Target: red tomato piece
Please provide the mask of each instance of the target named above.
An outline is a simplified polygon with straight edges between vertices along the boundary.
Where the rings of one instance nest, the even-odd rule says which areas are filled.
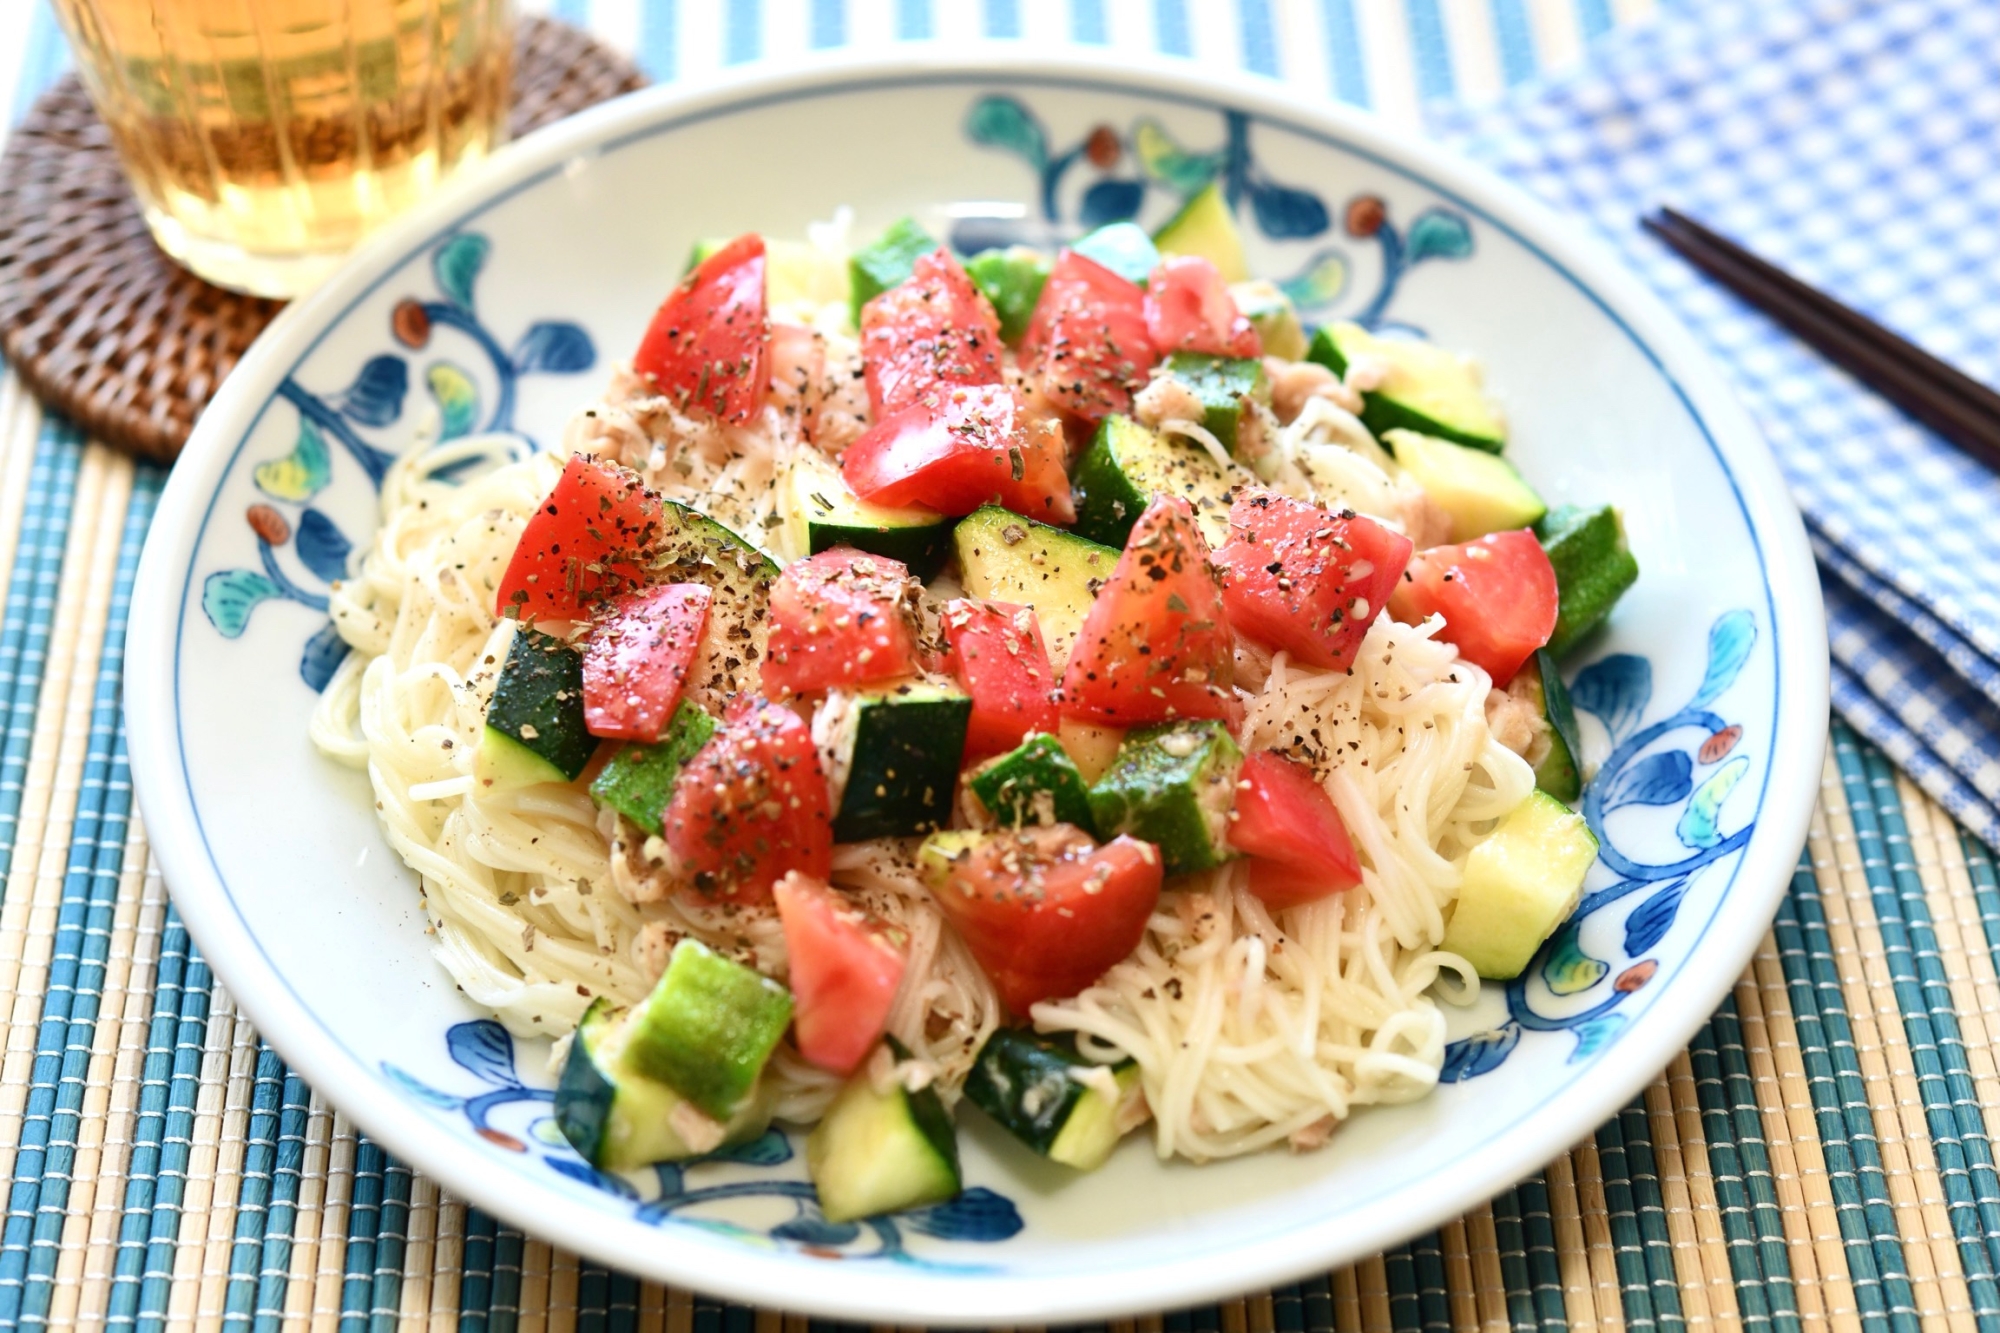
[[[1230,508],[1231,539],[1214,555],[1224,585],[1223,601],[1231,625],[1246,637],[1287,652],[1300,663],[1347,671],[1368,629],[1395,591],[1414,548],[1408,538],[1362,515],[1332,513],[1267,491],[1239,495]]]
[[[1100,848],[1079,828],[1060,824],[993,835],[959,852],[934,892],[943,912],[988,975],[1010,1012],[1024,1016],[1035,1002],[1076,995],[1136,948],[1158,900],[1163,873],[1160,855],[1154,846],[1122,835]]]
[[[1108,415],[1129,412],[1133,393],[1145,383],[1157,357],[1147,329],[1144,292],[1135,284],[1086,257],[1067,249],[1061,251],[1043,288],[1020,347],[1018,362],[1022,370],[1039,381],[1043,394],[1059,408],[1093,423]]]
[[[1002,344],[997,315],[950,252],[941,248],[916,260],[910,279],[868,301],[861,314],[861,331],[866,385],[872,412],[877,420],[911,407],[936,387],[955,385],[993,385],[1003,382],[1000,355]]]
[[[1066,444],[1058,421],[1029,419],[1015,393],[1000,384],[943,389],[897,414],[879,421],[850,446],[842,457],[843,476],[858,497],[884,507],[923,505],[951,515],[964,515],[993,500],[1022,515],[1057,524],[1073,522],[1074,512],[1065,466]]]
[[[1233,690],[1234,639],[1224,613],[1221,591],[1207,547],[1186,500],[1163,495],[1152,502],[1133,527],[1124,550],[1084,622],[1062,678],[1061,712],[1078,720],[1117,727],[1145,725],[1178,717],[1220,718],[1234,726],[1242,719],[1242,707]]]
[[[698,265],[666,299],[655,314],[632,360],[635,372],[652,377],[663,394],[675,399],[682,410],[699,410],[739,425],[752,417],[766,394],[768,337],[765,292],[765,245],[755,233],[737,238]]]
[[[1222,275],[1209,260],[1193,256],[1166,257],[1150,276],[1144,298],[1144,317],[1152,345],[1162,358],[1178,350],[1232,357],[1254,357],[1262,354],[1261,340],[1254,326],[1241,314]]]
[[[767,900],[774,882],[793,870],[823,880],[830,875],[832,836],[828,789],[807,723],[789,708],[742,695],[729,706],[721,726],[680,772],[664,820],[664,835],[676,869],[699,893],[739,903]]]
[[[643,553],[659,538],[661,509],[658,500],[631,471],[583,454],[574,454],[548,496],[530,518],[498,587],[496,613],[525,620],[582,620],[593,603],[622,592],[644,580]]]
[[[696,584],[665,584],[627,594],[608,603],[594,624],[584,650],[583,670],[585,723],[592,735],[652,743],[674,713],[706,623],[712,596],[710,588]]]
[[[845,1076],[858,1067],[881,1037],[907,962],[906,951],[892,942],[877,923],[820,880],[794,872],[777,881],[773,889],[789,959],[789,987],[795,1000],[794,1039],[802,1057],[814,1065]]]
[[[1458,646],[1462,658],[1488,671],[1496,688],[1507,684],[1530,655],[1547,643],[1554,631],[1558,610],[1558,587],[1553,568],[1537,537],[1527,529],[1494,533],[1463,544],[1432,547],[1416,554],[1389,604],[1392,616],[1412,624],[1438,612],[1446,621],[1439,637]]]
[[[1361,881],[1361,867],[1346,827],[1327,792],[1309,770],[1271,751],[1258,751],[1247,756],[1240,770],[1234,814],[1228,833],[1229,843],[1249,857],[1249,888],[1274,912],[1350,888]]]
[[[910,608],[911,580],[907,566],[895,560],[838,547],[787,566],[771,588],[769,642],[760,677],[765,689],[776,695],[799,695],[838,686],[860,685],[910,675],[916,668],[917,637]]]
[[[947,603],[941,622],[948,647],[947,666],[973,700],[964,753],[968,762],[1009,751],[1031,732],[1055,733],[1060,722],[1053,696],[1055,681],[1038,621],[1033,608],[1007,603],[957,599]]]

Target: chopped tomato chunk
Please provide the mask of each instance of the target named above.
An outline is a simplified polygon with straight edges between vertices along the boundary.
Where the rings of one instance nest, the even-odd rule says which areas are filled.
[[[608,602],[593,626],[584,649],[583,673],[585,722],[592,735],[653,743],[676,709],[689,668],[701,640],[713,595],[708,587],[696,584],[665,584],[627,594]]]
[[[1429,548],[1416,554],[1389,604],[1394,617],[1413,624],[1436,612],[1445,618],[1439,637],[1456,645],[1462,657],[1489,672],[1495,686],[1506,686],[1530,655],[1547,643],[1554,631],[1558,610],[1558,587],[1553,567],[1533,532],[1523,529],[1490,534],[1467,543]]]
[[[776,695],[799,695],[838,686],[860,685],[910,675],[916,668],[917,639],[911,608],[913,584],[907,566],[888,558],[837,547],[787,566],[771,588],[769,642],[761,675],[764,688]]]
[[[1161,857],[1154,846],[1122,835],[1101,848],[1075,826],[1061,824],[989,835],[956,848],[947,865],[933,869],[933,891],[943,911],[1014,1014],[1023,1016],[1039,1001],[1076,995],[1136,948],[1159,897],[1163,871]]]
[[[945,388],[875,425],[850,446],[842,458],[843,477],[859,498],[884,507],[923,505],[950,515],[964,515],[992,500],[1023,515],[1058,524],[1073,521],[1074,512],[1065,465],[1066,446],[1059,422],[1028,419],[1014,393],[1002,385]]]
[[[585,617],[593,603],[626,590],[644,579],[644,552],[659,539],[660,502],[631,471],[583,454],[573,454],[551,492],[529,520],[500,583],[496,600],[496,613],[531,622],[538,619],[574,621]]]
[[[1147,327],[1144,295],[1137,285],[1086,257],[1066,248],[1060,253],[1044,285],[1020,348],[1018,365],[1039,383],[1042,395],[1061,409],[1093,423],[1110,414],[1128,412],[1134,392],[1144,385],[1157,358]]]
[[[820,880],[794,871],[778,881],[773,890],[788,953],[789,987],[795,1000],[794,1037],[801,1056],[814,1065],[845,1076],[855,1070],[880,1039],[908,961],[905,950],[890,940],[882,926]]]
[[[1247,857],[1250,889],[1274,912],[1353,887],[1361,881],[1361,867],[1346,827],[1327,792],[1309,770],[1271,751],[1258,751],[1247,756],[1239,772],[1234,813],[1227,840]]]
[[[1060,722],[1053,696],[1055,681],[1039,624],[1033,608],[1007,603],[957,599],[946,605],[941,623],[948,647],[947,667],[971,696],[972,704],[964,755],[967,763],[1011,750],[1030,732],[1055,733]]]
[[[1144,298],[1145,321],[1152,346],[1163,357],[1181,350],[1235,358],[1261,356],[1261,341],[1255,327],[1240,312],[1221,274],[1209,260],[1194,256],[1168,256],[1150,275]]]
[[[655,314],[633,358],[633,370],[650,378],[684,410],[701,411],[740,425],[751,418],[766,394],[768,338],[765,293],[765,245],[754,232],[735,239],[698,265],[666,299]]]
[[[767,901],[774,881],[793,871],[824,879],[830,874],[832,838],[828,788],[808,726],[792,709],[753,696],[738,696],[705,746],[682,768],[662,824],[676,872],[703,895],[738,902]]]
[[[1267,491],[1241,494],[1230,507],[1231,539],[1214,556],[1223,578],[1223,600],[1230,623],[1240,633],[1309,665],[1347,671],[1368,629],[1389,601],[1412,554],[1412,541],[1368,518],[1350,513],[1335,514]]]
[[[1207,547],[1186,500],[1162,495],[1152,502],[1134,526],[1116,566],[1085,619],[1062,678],[1061,712],[1081,720],[1119,727],[1139,726],[1178,717],[1220,718],[1234,725],[1242,719],[1242,707],[1233,690],[1234,639],[1224,614],[1221,591]]]
[[[1000,325],[991,305],[947,250],[942,248],[917,260],[910,279],[870,300],[862,310],[861,331],[866,385],[873,415],[878,420],[906,409],[937,388],[954,385],[992,385],[1002,383]]]

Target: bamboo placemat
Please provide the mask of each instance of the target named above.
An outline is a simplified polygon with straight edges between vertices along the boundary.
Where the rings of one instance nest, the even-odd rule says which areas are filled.
[[[684,1333],[794,1333],[804,1322],[632,1281],[492,1221],[387,1156],[298,1080],[258,1038],[192,946],[153,867],[126,773],[118,686],[133,568],[164,475],[45,419],[9,379],[0,402],[0,567],[10,570],[0,624],[0,850],[0,994],[10,998],[0,1069],[0,1177],[11,1181],[0,1236],[0,1324],[387,1328],[399,1321],[476,1329],[645,1328]],[[1992,858],[1872,751],[1837,724],[1810,841],[1773,928],[1729,1000],[1645,1093],[1566,1156],[1458,1221],[1346,1270],[1236,1301],[1113,1326],[1164,1333],[1463,1328],[1889,1328],[2000,1326],[2000,1184],[1991,1143],[2000,1106],[2000,878]]]

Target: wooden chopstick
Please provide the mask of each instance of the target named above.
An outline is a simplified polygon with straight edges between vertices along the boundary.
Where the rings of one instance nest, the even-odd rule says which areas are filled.
[[[1727,286],[1904,411],[1992,469],[2000,472],[2000,394],[1679,212],[1664,208],[1640,220],[1646,229],[1699,268]]]

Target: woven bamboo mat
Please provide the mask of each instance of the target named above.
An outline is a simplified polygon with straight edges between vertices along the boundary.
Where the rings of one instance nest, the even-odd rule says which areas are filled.
[[[126,773],[118,685],[131,577],[163,475],[44,419],[9,378],[0,400],[0,568],[9,571],[0,626],[0,868],[0,995],[9,999],[0,1069],[0,1178],[10,1182],[0,1234],[0,1325],[203,1327],[651,1328],[686,1333],[795,1333],[805,1321],[715,1303],[609,1272],[490,1220],[386,1155],[295,1077],[259,1039],[192,946],[152,865]],[[1403,1329],[2000,1327],[2000,1190],[1992,1144],[2000,1109],[2000,877],[1992,860],[1882,759],[1837,725],[1810,841],[1773,929],[1727,1003],[1643,1095],[1563,1158],[1455,1223],[1346,1270],[1228,1303],[1115,1325],[1163,1333]]]

